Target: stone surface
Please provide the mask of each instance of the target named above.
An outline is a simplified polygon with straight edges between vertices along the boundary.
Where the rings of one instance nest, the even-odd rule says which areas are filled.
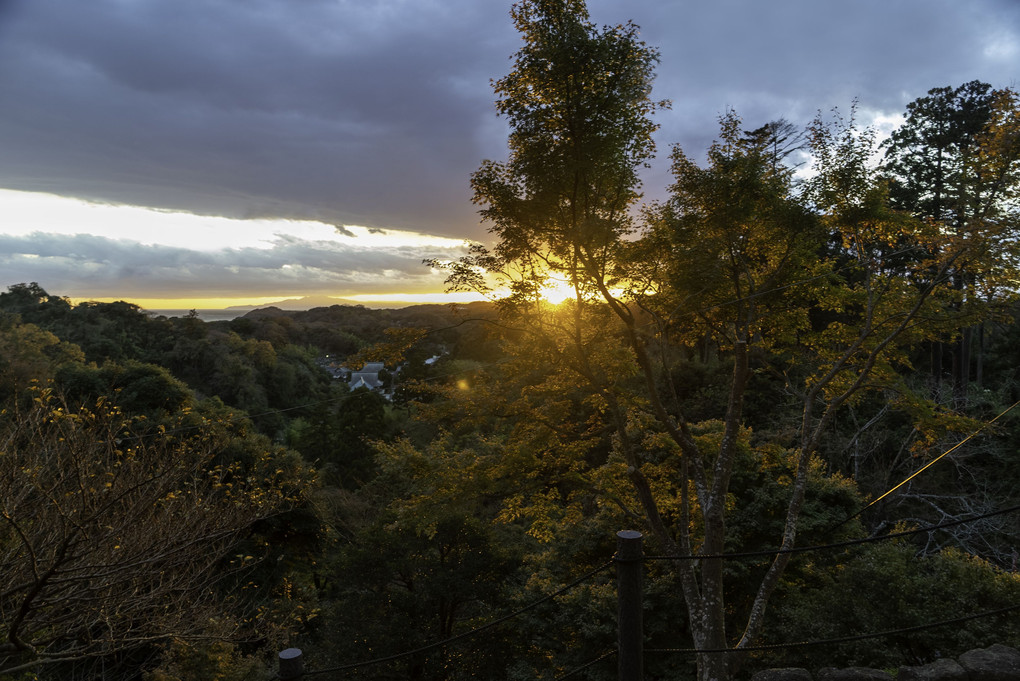
[[[1020,681],[1020,651],[1002,644],[995,644],[987,648],[971,650],[959,656],[958,662],[948,658],[937,660],[929,664],[917,666],[904,666],[899,668],[894,681]],[[883,670],[861,667],[839,668],[827,667],[817,671],[813,681],[893,681],[893,675]],[[750,681],[812,681],[812,676],[807,670],[799,668],[783,668],[758,671]]]
[[[955,660],[944,658],[925,665],[915,666],[903,666],[898,669],[897,681],[969,681],[970,677],[965,669]]]
[[[827,668],[820,669],[816,675],[817,681],[893,681],[893,676],[889,673],[882,670],[862,667],[851,667],[843,669]]]
[[[1013,648],[996,643],[988,648],[971,650],[959,656],[959,663],[970,675],[971,679],[983,681],[1020,681],[1020,652]]]
[[[752,676],[751,681],[812,681],[812,676],[806,669],[800,668],[778,668],[760,671]]]

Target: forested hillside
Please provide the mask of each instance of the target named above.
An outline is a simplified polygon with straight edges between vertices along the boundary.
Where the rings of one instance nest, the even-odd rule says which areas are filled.
[[[73,305],[34,283],[13,285],[0,295],[0,376],[3,462],[4,568],[11,589],[3,595],[3,672],[40,674],[42,678],[92,678],[100,667],[131,678],[130,669],[161,669],[154,678],[205,678],[196,672],[171,670],[209,663],[208,678],[248,674],[252,665],[263,666],[285,636],[318,615],[318,591],[332,581],[336,566],[328,559],[341,536],[329,527],[331,498],[361,487],[378,474],[371,445],[411,432],[412,399],[431,399],[430,378],[461,374],[498,349],[483,330],[492,308],[476,305],[454,310],[440,306],[381,311],[338,306],[291,314],[267,308],[229,322],[204,323],[196,317],[156,318],[127,303]],[[352,392],[326,368],[402,350],[403,356],[384,356],[400,383],[389,398],[364,390]],[[406,348],[401,328],[416,342]]]
[[[34,285],[17,285],[0,295],[5,466],[5,569],[28,589],[40,564],[75,575],[71,583],[90,592],[74,619],[59,615],[64,579],[28,606],[24,623],[5,614],[5,629],[36,652],[7,647],[5,669],[28,669],[44,678],[93,678],[98,669],[147,669],[152,679],[242,678],[253,669],[269,669],[274,651],[296,644],[320,667],[402,652],[471,629],[607,561],[617,529],[639,527],[609,432],[566,432],[594,418],[590,398],[561,382],[557,359],[522,343],[522,333],[493,323],[492,310],[321,308],[304,313],[256,312],[230,322],[154,318],[127,304],[69,304]],[[857,404],[829,428],[810,474],[799,545],[820,544],[978,515],[1015,504],[1018,469],[1015,462],[1016,422],[1005,420],[854,520],[833,528],[1020,396],[1012,364],[1019,350],[1014,326],[1004,319],[986,328],[983,384],[969,383],[965,408],[939,407],[961,430],[932,436],[879,396]],[[1001,515],[889,542],[795,559],[779,588],[762,640],[778,643],[924,623],[1017,602],[1015,515]],[[487,678],[488,669],[525,677],[549,668],[570,669],[598,656],[615,638],[612,591],[606,575],[479,643],[420,655],[364,671],[365,677],[456,678]],[[761,370],[750,383],[745,400],[752,408],[741,438],[727,515],[727,552],[775,547],[796,463],[782,442],[797,416],[781,379]],[[760,664],[900,663],[1018,636],[1008,615],[909,637],[763,655]],[[691,415],[693,436],[708,446],[722,435],[728,375],[723,354],[700,343],[675,356],[660,385]],[[327,353],[342,362],[348,355],[308,339],[350,338],[349,356],[396,348],[384,330],[434,327],[404,351],[394,401],[364,390],[351,394],[320,365]],[[654,562],[647,567],[649,645],[664,648],[692,645],[672,571]],[[760,557],[728,568],[737,589],[727,592],[732,603],[750,602],[743,575],[766,569]],[[677,471],[665,450],[649,461],[654,488],[668,489]],[[207,516],[167,503],[186,494],[211,499]],[[165,560],[179,569],[173,589],[149,567]],[[931,387],[928,365],[900,374],[903,380]],[[649,668],[694,672],[668,656],[648,660]],[[27,592],[7,593],[4,612],[16,612]],[[107,494],[131,490],[130,503],[102,504]],[[110,581],[110,552],[125,551],[113,574],[126,579]],[[108,637],[81,643],[101,620]],[[75,517],[80,534],[51,531]],[[57,489],[73,500],[71,507],[51,505]],[[97,482],[83,489],[71,472]],[[172,592],[174,618],[165,613]]]
[[[379,310],[339,305],[302,312],[262,309],[225,323],[151,316],[129,303],[75,305],[34,283],[12,284],[0,300],[0,680],[134,678],[158,681],[268,678],[278,649],[302,648],[306,669],[368,679],[615,679],[615,606],[610,564],[617,530],[638,529],[645,539],[645,665],[649,678],[730,681],[764,667],[917,664],[997,642],[1020,646],[1018,554],[1020,300],[1020,120],[1016,92],[977,82],[934,89],[908,106],[903,124],[885,143],[857,123],[854,107],[798,130],[784,121],[747,123],[728,111],[704,163],[674,146],[668,200],[640,206],[640,169],[653,155],[654,113],[669,104],[649,99],[657,56],[630,24],[598,28],[588,21],[583,1],[523,2],[511,14],[524,41],[508,75],[494,83],[498,110],[509,126],[508,159],[483,163],[470,182],[493,241],[460,261],[426,263],[449,272],[449,289],[481,292],[491,303]],[[336,373],[381,361],[387,391],[351,390]],[[822,639],[841,641],[787,649],[784,644]],[[569,296],[557,305],[546,300],[553,289]]]

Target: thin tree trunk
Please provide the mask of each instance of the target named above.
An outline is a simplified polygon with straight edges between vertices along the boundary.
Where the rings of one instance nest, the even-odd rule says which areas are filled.
[[[952,379],[953,403],[956,408],[961,408],[967,405],[967,391],[970,374],[969,370],[970,358],[970,346],[971,328],[961,329],[961,337],[953,344],[952,353]]]
[[[943,345],[941,341],[935,341],[930,344],[930,373],[932,384],[932,393],[931,397],[938,402],[941,397],[943,366]]]
[[[977,343],[975,369],[975,384],[978,389],[983,388],[983,366],[984,356],[985,334],[985,324],[982,322],[977,328]]]

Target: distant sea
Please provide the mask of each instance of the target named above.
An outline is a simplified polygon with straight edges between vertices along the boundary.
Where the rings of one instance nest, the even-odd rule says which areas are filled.
[[[201,309],[196,309],[197,317],[205,322],[220,321],[228,321],[244,315],[250,310]],[[190,313],[190,309],[147,309],[146,311],[154,316],[179,317],[185,317]]]

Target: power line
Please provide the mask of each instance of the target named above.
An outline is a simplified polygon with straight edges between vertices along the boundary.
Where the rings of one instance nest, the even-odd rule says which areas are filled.
[[[793,554],[836,549],[875,542],[889,540],[911,535],[923,533],[980,520],[1013,512],[1020,510],[1020,505],[1015,505],[1010,507],[962,519],[955,520],[929,526],[872,537],[833,543],[800,547],[768,549],[756,551],[727,553],[721,554],[695,554],[684,556],[671,556],[665,555],[643,556],[647,560],[695,560],[718,559],[740,559],[773,556],[783,554]]]
[[[555,677],[555,681],[561,681],[585,670],[601,661],[618,654],[618,650],[611,650],[590,661],[563,674]]]
[[[990,420],[952,447],[944,452],[899,483],[839,523],[829,528],[828,533],[853,519],[915,478],[923,472],[979,434],[993,423],[1019,405],[1020,401],[1017,401]]]

